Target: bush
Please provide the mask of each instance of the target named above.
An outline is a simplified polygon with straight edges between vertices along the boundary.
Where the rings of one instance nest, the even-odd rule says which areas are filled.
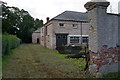
[[[3,56],[9,52],[10,50],[15,48],[19,45],[20,45],[21,40],[15,36],[13,35],[4,34],[3,36],[2,34],[2,54]]]
[[[78,54],[82,49],[82,47],[81,46],[71,45],[64,45],[66,46],[62,46],[58,48],[57,47],[58,52],[64,54]]]

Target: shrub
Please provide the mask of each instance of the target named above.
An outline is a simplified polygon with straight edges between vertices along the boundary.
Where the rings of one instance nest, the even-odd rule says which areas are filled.
[[[82,49],[82,47],[81,46],[71,45],[64,45],[66,46],[62,46],[58,48],[57,49],[59,53],[61,53],[66,54],[64,53],[69,54],[75,54],[79,53]]]
[[[9,52],[10,50],[15,48],[19,45],[20,45],[21,40],[15,36],[13,35],[4,34],[3,36],[2,34],[2,54],[3,56]]]

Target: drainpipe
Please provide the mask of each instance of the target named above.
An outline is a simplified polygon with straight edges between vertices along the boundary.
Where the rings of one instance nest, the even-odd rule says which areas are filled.
[[[82,21],[81,23],[81,47],[82,45]]]

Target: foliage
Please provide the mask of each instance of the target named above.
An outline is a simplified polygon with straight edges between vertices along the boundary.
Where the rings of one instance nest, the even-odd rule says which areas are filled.
[[[32,32],[36,30],[36,29],[41,27],[43,25],[43,21],[38,19],[34,19],[28,12],[23,9],[20,10],[19,8],[15,7],[10,7],[3,4],[2,5],[2,32],[5,33],[5,32],[13,35],[17,35],[17,38],[18,36],[21,40],[22,38],[22,41],[26,43],[30,43],[32,38]]]
[[[3,55],[7,54],[10,50],[15,48],[20,44],[21,40],[15,36],[6,34],[5,34],[3,35],[2,36],[2,55]]]

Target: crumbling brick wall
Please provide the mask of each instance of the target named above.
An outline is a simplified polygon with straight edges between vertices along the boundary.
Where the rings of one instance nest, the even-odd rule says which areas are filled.
[[[91,51],[90,52],[90,65],[89,70],[91,73],[98,72],[104,73],[113,72],[117,72],[118,70],[120,60],[119,56],[120,58],[120,46],[108,48],[107,45],[103,45],[102,49],[101,47],[101,52],[97,53],[95,53]],[[93,67],[95,68],[92,68]]]

